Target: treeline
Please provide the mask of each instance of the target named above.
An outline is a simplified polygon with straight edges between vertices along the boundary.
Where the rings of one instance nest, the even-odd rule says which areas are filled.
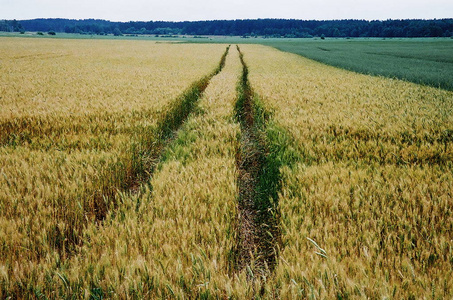
[[[26,31],[49,31],[86,34],[113,34],[117,35],[124,34],[180,35],[222,35],[245,36],[286,37],[312,37],[316,36],[335,37],[449,37],[453,35],[453,19],[445,19],[423,20],[418,19],[408,20],[395,20],[377,21],[355,20],[310,21],[287,19],[226,20],[171,22],[160,21],[138,22],[112,22],[104,20],[89,19],[85,20],[53,19],[36,19],[32,20],[12,21],[5,22],[18,22]]]
[[[23,28],[21,23],[16,20],[0,20],[0,31],[9,32],[22,32],[26,29]]]

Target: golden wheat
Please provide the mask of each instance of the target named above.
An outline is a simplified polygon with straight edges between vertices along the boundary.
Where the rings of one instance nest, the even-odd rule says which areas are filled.
[[[281,247],[274,272],[261,280],[253,280],[253,265],[245,270],[236,270],[239,217],[236,161],[240,147],[240,127],[234,116],[242,64],[236,51],[230,50],[224,69],[213,77],[192,113],[172,139],[165,138],[157,145],[153,139],[172,117],[167,111],[176,111],[184,89],[212,72],[226,47],[222,45],[158,44],[146,41],[19,39],[0,38],[0,298],[158,298],[451,298],[453,294],[453,217],[450,211],[453,197],[453,93],[391,79],[361,75],[327,66],[264,46],[244,45],[240,47],[248,67],[248,80],[257,96],[255,105],[256,121],[261,123],[264,154],[269,172],[280,165],[281,187],[278,196],[278,209],[270,205],[268,214],[278,218],[279,230],[268,229]],[[152,145],[164,149],[158,162],[144,162],[142,166],[158,165],[146,182],[131,181],[133,164],[153,157],[135,158]],[[263,108],[271,112],[269,120],[262,112]]]
[[[279,265],[276,271],[275,285],[281,287],[282,298],[302,297],[425,298],[450,298],[453,294],[453,287],[451,263],[453,258],[452,216],[450,212],[453,198],[452,157],[453,93],[391,79],[361,75],[327,66],[293,55],[260,46],[244,46],[252,86],[269,110],[273,111],[273,120],[293,135],[302,162],[295,167],[281,169],[283,186],[279,199],[281,217],[282,243]]]
[[[225,68],[212,79],[199,103],[199,107],[178,132],[176,138],[167,149],[149,185],[144,184],[140,193],[135,195],[123,194],[120,198],[121,204],[108,215],[102,226],[90,225],[84,232],[85,239],[91,241],[84,243],[79,255],[71,258],[68,268],[60,271],[67,279],[72,293],[77,293],[77,287],[88,288],[92,281],[97,288],[114,297],[177,298],[211,296],[226,298],[232,296],[238,297],[247,293],[247,283],[244,276],[235,278],[229,273],[231,256],[236,236],[236,186],[235,157],[239,127],[234,121],[233,110],[236,93],[236,83],[240,74],[240,64],[237,53],[231,53],[227,58]],[[61,287],[59,275],[52,275],[52,283]]]
[[[134,140],[134,134],[142,128],[153,127],[165,107],[193,82],[211,72],[216,66],[225,47],[213,45],[164,45],[147,42],[60,40],[1,39],[0,48],[2,60],[0,79],[0,127],[0,209],[0,240],[1,292],[18,297],[22,293],[40,292],[39,285],[51,291],[55,286],[44,284],[59,273],[71,256],[77,257],[80,245],[90,242],[83,232],[93,219],[87,213],[87,199],[100,188],[99,184],[108,179],[104,177],[115,164],[122,164],[121,160]]]

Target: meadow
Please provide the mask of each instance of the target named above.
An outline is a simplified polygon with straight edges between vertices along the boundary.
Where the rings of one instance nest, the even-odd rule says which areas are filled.
[[[452,265],[453,137],[453,92],[397,79],[350,72],[263,45],[211,43],[161,43],[151,40],[98,40],[5,38],[0,40],[0,298],[83,299],[161,298],[304,299],[359,298],[416,299],[423,298],[444,299],[453,297]],[[384,53],[406,52],[404,60],[449,60],[447,51],[404,51],[404,42],[373,50]],[[327,41],[312,41],[313,49]],[[355,52],[367,52],[359,45]],[[358,59],[365,65],[366,55]],[[329,41],[326,47],[338,45]]]

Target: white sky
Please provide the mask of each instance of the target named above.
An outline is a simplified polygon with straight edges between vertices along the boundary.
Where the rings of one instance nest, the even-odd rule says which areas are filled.
[[[444,18],[453,18],[453,0],[308,0],[190,0],[71,0],[0,0],[0,19],[66,18],[75,19],[82,19],[91,18],[115,21],[139,21],[162,20],[168,21],[230,19],[285,18],[312,20],[351,19],[361,19],[374,20],[419,18],[423,19]]]

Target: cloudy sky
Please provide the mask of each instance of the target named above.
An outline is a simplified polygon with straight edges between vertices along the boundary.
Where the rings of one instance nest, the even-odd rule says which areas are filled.
[[[135,21],[166,20],[170,21],[197,20],[261,18],[286,18],[318,20],[323,19],[363,19],[374,20],[420,18],[424,19],[441,18],[453,18],[453,0],[272,0],[158,0],[36,0],[0,0],[0,19],[64,18],[79,19],[92,18],[116,21]]]

